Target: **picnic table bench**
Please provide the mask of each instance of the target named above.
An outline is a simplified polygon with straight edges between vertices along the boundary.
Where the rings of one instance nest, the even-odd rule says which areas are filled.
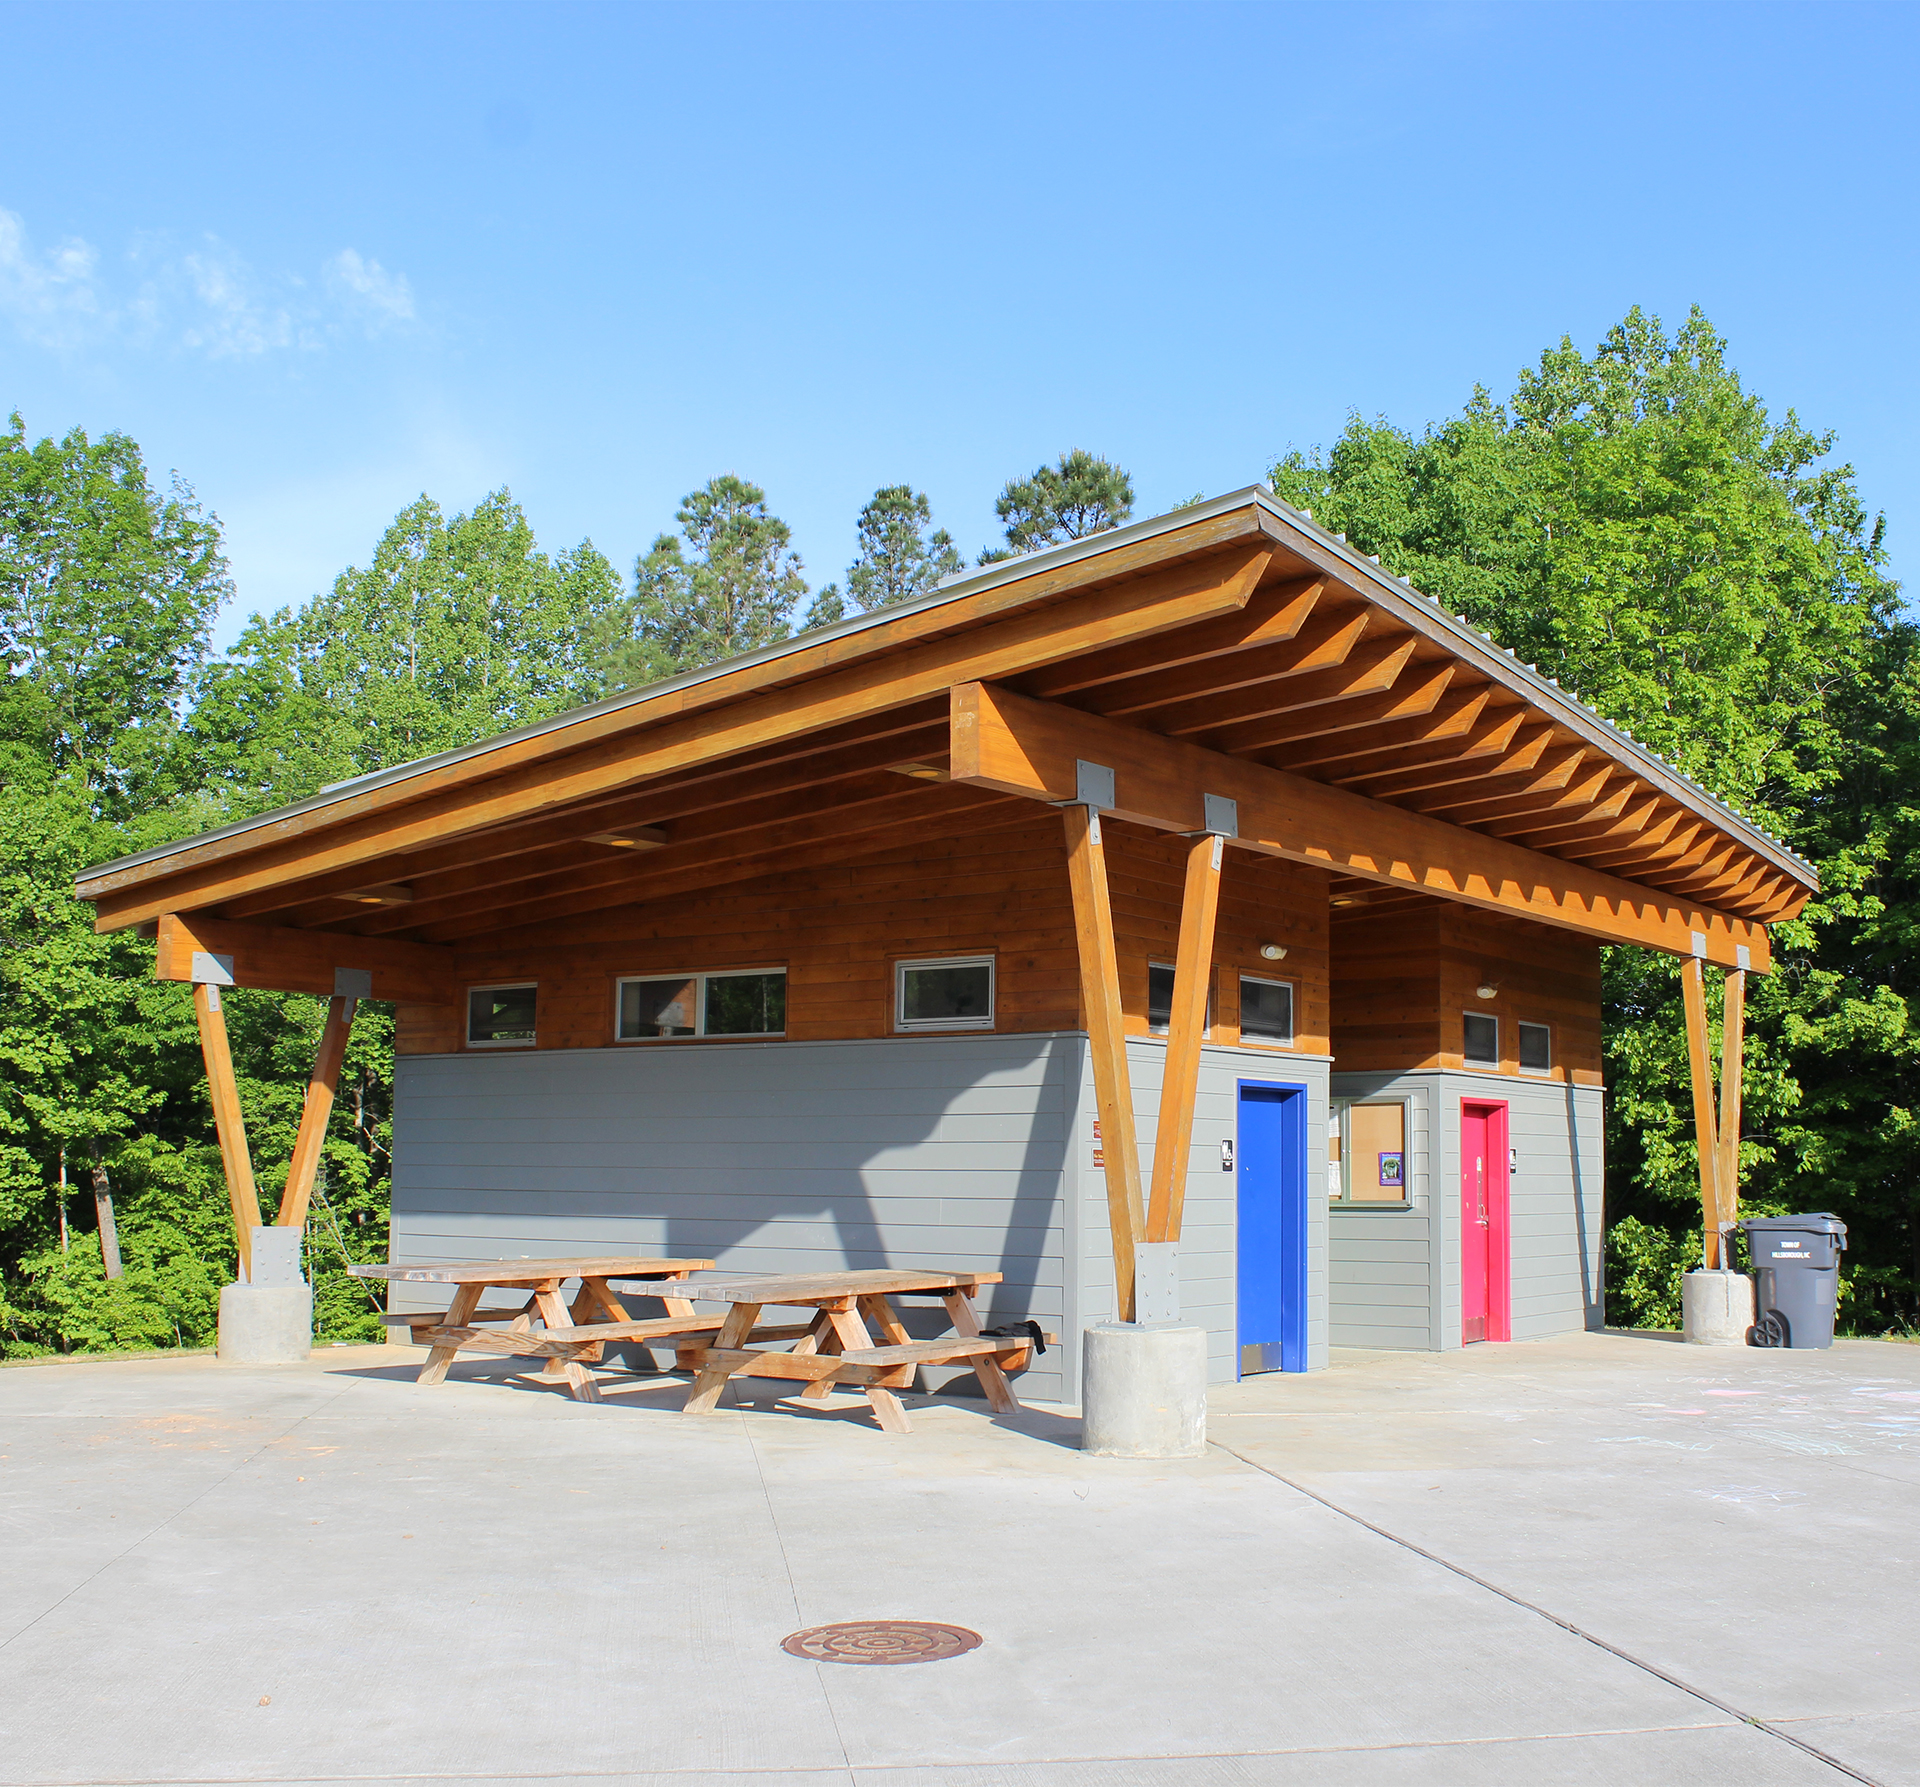
[[[564,1377],[574,1398],[600,1401],[589,1365],[600,1362],[608,1342],[672,1340],[680,1367],[695,1373],[684,1412],[708,1412],[735,1375],[803,1381],[802,1399],[822,1400],[839,1384],[864,1390],[880,1427],[904,1434],[911,1426],[894,1391],[907,1387],[921,1365],[953,1363],[972,1368],[996,1413],[1019,1410],[1006,1374],[1027,1367],[1035,1341],[1028,1335],[982,1335],[972,1301],[979,1287],[1000,1282],[1002,1274],[871,1270],[805,1274],[689,1277],[715,1263],[636,1255],[404,1266],[352,1265],[353,1276],[396,1283],[446,1284],[455,1288],[446,1312],[395,1313],[385,1318],[431,1348],[416,1378],[421,1385],[440,1384],[457,1352],[467,1350],[544,1359],[547,1374]],[[888,1299],[899,1296],[939,1298],[955,1332],[935,1339],[914,1341]],[[614,1287],[617,1280],[626,1294],[658,1298],[666,1313],[661,1318],[632,1318]],[[799,1323],[763,1323],[767,1308],[810,1308],[816,1313]],[[480,1308],[488,1291],[526,1292],[523,1303]],[[725,1316],[696,1314],[694,1300],[729,1303]],[[573,1277],[581,1283],[570,1307],[560,1290]]]
[[[733,1305],[712,1344],[686,1351],[697,1373],[684,1408],[688,1414],[711,1411],[730,1377],[749,1376],[804,1381],[802,1400],[824,1399],[837,1384],[864,1389],[879,1426],[903,1434],[912,1427],[894,1391],[909,1385],[918,1366],[948,1363],[968,1365],[979,1379],[991,1408],[1003,1414],[1020,1409],[1005,1373],[1026,1367],[1035,1344],[1031,1336],[984,1336],[972,1302],[979,1286],[1002,1282],[1000,1273],[900,1271],[876,1269],[812,1274],[763,1275],[694,1280],[685,1287],[690,1296]],[[951,1336],[915,1341],[888,1300],[896,1296],[938,1297],[955,1329]],[[769,1307],[811,1307],[818,1312],[789,1351],[771,1351],[749,1343],[784,1337],[786,1331],[760,1327],[761,1311]]]
[[[397,1283],[447,1284],[456,1288],[445,1313],[409,1313],[386,1318],[432,1348],[416,1379],[425,1386],[442,1382],[457,1351],[466,1350],[544,1358],[548,1374],[565,1377],[572,1395],[583,1402],[600,1400],[588,1364],[599,1362],[609,1340],[699,1339],[717,1334],[721,1321],[697,1316],[680,1285],[689,1272],[712,1267],[712,1260],[680,1260],[646,1256],[500,1260],[438,1265],[351,1265],[351,1275]],[[661,1299],[665,1316],[634,1320],[610,1285],[615,1280],[634,1281],[637,1293]],[[525,1301],[512,1307],[479,1307],[488,1290],[525,1292]],[[577,1277],[581,1285],[570,1308],[561,1295],[562,1284]],[[786,1332],[796,1340],[808,1331],[804,1323]],[[479,1326],[487,1322],[507,1322],[507,1328]]]

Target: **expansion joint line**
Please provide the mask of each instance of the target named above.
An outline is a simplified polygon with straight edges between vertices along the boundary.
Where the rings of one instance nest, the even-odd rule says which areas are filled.
[[[1731,1718],[1786,1743],[1866,1787],[1888,1787],[1882,1782],[1782,1728],[1744,1711],[1558,1615],[1385,1528],[1216,1439],[1208,1443],[1312,1501],[1414,1555],[1554,1625]]]

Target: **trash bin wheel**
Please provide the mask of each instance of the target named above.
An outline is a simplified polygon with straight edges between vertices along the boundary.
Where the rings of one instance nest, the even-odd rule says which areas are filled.
[[[1787,1348],[1791,1345],[1789,1325],[1785,1316],[1777,1310],[1766,1310],[1761,1313],[1755,1323],[1752,1332],[1752,1344],[1758,1347]]]

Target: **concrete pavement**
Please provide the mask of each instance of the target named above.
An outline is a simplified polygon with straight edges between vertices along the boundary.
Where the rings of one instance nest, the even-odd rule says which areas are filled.
[[[474,1360],[436,1390],[412,1384],[413,1351],[337,1348],[300,1367],[240,1368],[201,1358],[87,1362],[0,1371],[0,1781],[11,1783],[646,1783],[648,1787],[1331,1787],[1407,1783],[1920,1782],[1920,1622],[1914,1621],[1920,1445],[1920,1348],[1846,1341],[1827,1354],[1685,1348],[1656,1337],[1603,1335],[1434,1355],[1344,1354],[1329,1373],[1253,1380],[1215,1393],[1208,1457],[1153,1464],[1083,1457],[1071,1411],[1037,1409],[1000,1423],[967,1401],[913,1399],[914,1435],[879,1434],[853,1398],[798,1414],[754,1398],[706,1419],[679,1417],[677,1380],[609,1377],[594,1408]],[[889,1669],[808,1664],[777,1648],[796,1627],[871,1616],[971,1625],[986,1643],[953,1661]]]

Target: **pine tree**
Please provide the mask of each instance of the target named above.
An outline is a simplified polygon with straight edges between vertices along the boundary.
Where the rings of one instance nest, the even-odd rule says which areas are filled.
[[[1132,513],[1133,491],[1131,478],[1120,468],[1079,448],[1063,454],[1055,466],[1040,466],[1029,479],[1009,481],[995,505],[997,514],[1005,524],[1006,548],[984,550],[978,562],[986,564],[1079,539],[1123,525]]]
[[[928,532],[932,517],[927,497],[905,484],[879,488],[859,516],[859,554],[847,575],[848,595],[863,612],[911,601],[929,592],[940,580],[963,569],[963,560],[944,528]]]
[[[636,563],[634,595],[602,644],[602,674],[610,687],[628,687],[718,661],[788,637],[795,607],[807,592],[800,558],[790,551],[790,528],[767,510],[764,490],[727,473],[688,496],[677,513],[681,534],[662,534]]]

